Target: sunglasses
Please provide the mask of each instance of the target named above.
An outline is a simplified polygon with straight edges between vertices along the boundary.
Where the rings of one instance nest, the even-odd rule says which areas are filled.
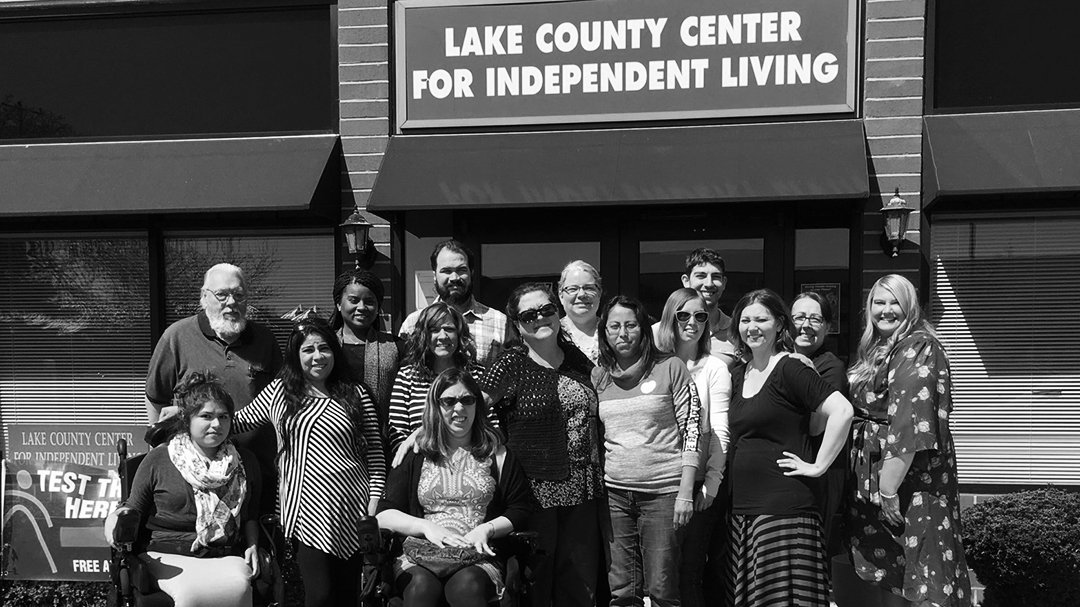
[[[438,399],[441,406],[448,409],[453,409],[458,403],[466,407],[470,407],[475,405],[477,401],[475,396],[471,395],[465,395],[460,397],[444,396]]]
[[[707,323],[709,320],[709,313],[705,311],[700,311],[692,313],[685,311],[679,311],[674,314],[677,321],[684,323],[689,321],[692,317],[698,323]]]
[[[518,313],[518,321],[525,323],[532,323],[542,318],[547,318],[556,315],[558,310],[555,304],[549,303],[537,308],[528,310]]]

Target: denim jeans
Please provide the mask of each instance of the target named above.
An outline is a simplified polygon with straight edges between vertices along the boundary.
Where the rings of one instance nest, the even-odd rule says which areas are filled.
[[[608,575],[612,597],[610,605],[614,607],[642,607],[646,590],[654,607],[680,607],[679,572],[681,559],[680,544],[685,529],[675,530],[674,521],[675,494],[658,495],[608,488],[608,497],[611,536],[608,541],[610,560]]]

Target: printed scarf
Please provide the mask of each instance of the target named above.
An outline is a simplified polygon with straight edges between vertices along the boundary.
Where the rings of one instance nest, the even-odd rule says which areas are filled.
[[[196,538],[190,547],[193,552],[230,537],[238,529],[240,509],[247,491],[246,476],[241,458],[234,445],[227,443],[222,445],[213,459],[207,458],[186,433],[177,433],[168,444],[169,458],[182,476],[192,487],[196,504]]]

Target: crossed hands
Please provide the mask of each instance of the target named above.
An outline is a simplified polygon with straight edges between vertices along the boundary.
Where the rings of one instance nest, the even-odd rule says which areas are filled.
[[[493,525],[486,522],[482,523],[464,535],[434,523],[428,523],[424,530],[424,538],[441,547],[451,547],[474,548],[478,553],[494,556],[495,552],[489,544],[494,535],[495,529]]]

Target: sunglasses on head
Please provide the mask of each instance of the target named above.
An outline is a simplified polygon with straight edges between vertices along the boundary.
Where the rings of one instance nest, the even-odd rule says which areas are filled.
[[[685,311],[679,311],[674,314],[678,322],[688,322],[692,316],[694,320],[699,323],[707,323],[709,320],[709,313],[705,311],[700,311],[692,313]]]
[[[557,314],[557,308],[554,303],[549,303],[537,308],[523,311],[518,314],[518,321],[525,323],[530,323],[535,322],[541,318],[547,318]]]

